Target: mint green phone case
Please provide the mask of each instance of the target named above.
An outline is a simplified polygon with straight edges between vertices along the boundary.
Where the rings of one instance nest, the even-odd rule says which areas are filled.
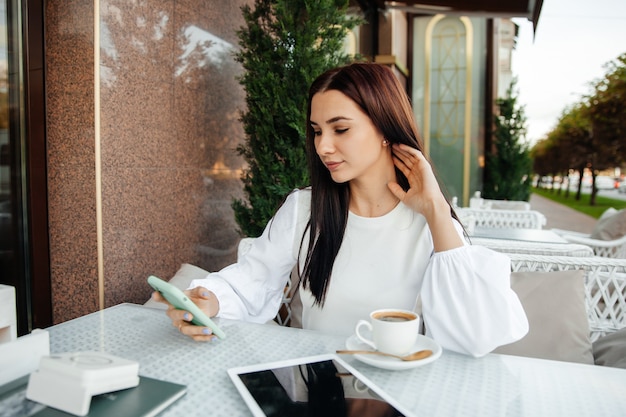
[[[148,283],[152,288],[160,293],[171,304],[178,309],[187,311],[193,315],[192,323],[196,324],[196,325],[209,327],[218,338],[223,339],[227,336],[203,311],[178,288],[161,279],[154,276],[148,276]]]

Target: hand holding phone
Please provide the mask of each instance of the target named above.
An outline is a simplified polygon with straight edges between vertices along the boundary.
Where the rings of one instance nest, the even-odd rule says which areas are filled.
[[[154,276],[148,276],[148,283],[153,289],[157,291],[171,304],[177,309],[187,311],[192,314],[193,318],[191,322],[196,325],[209,327],[215,335],[221,339],[226,337],[225,333],[182,291],[173,285]]]

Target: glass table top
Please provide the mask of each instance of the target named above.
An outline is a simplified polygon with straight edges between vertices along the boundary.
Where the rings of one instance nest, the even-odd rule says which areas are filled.
[[[240,416],[251,415],[227,374],[228,368],[334,352],[345,347],[346,338],[270,324],[256,324],[225,320],[217,322],[227,334],[226,339],[205,343],[199,343],[181,335],[161,310],[130,304],[122,304],[48,328],[52,353],[92,350],[101,351],[140,362],[140,375],[167,380],[188,385],[187,394],[163,412],[162,416]],[[342,357],[417,416],[614,416],[623,416],[626,409],[626,370],[579,364],[493,354],[477,359],[445,350],[443,355],[431,364],[407,370],[393,371],[373,367],[348,356]]]

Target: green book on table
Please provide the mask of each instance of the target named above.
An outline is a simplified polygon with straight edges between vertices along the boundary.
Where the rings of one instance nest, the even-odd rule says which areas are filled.
[[[187,386],[166,381],[140,376],[140,381],[138,386],[92,397],[90,408],[86,417],[116,416],[133,417],[150,417],[158,414],[186,393]],[[66,417],[74,415],[25,399],[26,388],[29,381],[27,376],[0,387],[0,417]]]

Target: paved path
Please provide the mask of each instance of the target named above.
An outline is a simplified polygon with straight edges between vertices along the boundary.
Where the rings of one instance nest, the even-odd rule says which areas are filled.
[[[588,215],[579,212],[559,203],[556,203],[551,200],[533,193],[530,198],[531,209],[539,211],[546,216],[547,222],[543,229],[557,228],[576,231],[584,233],[591,233],[596,223],[596,219]]]

